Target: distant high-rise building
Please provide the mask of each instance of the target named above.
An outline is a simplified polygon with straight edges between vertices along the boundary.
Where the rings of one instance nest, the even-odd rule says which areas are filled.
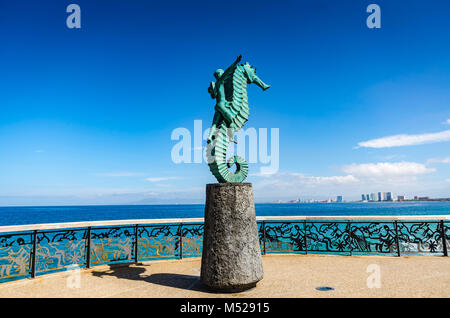
[[[341,203],[343,202],[343,197],[341,196],[337,196],[337,198],[336,202]]]
[[[366,198],[365,194],[362,194],[362,201],[366,201]]]
[[[370,201],[370,195],[368,194],[366,194],[366,200],[369,201]]]
[[[385,192],[385,201],[393,201],[393,197],[392,192]]]
[[[405,201],[406,198],[405,195],[401,195],[397,196],[397,201],[401,202],[404,201]]]
[[[383,201],[384,197],[382,192],[378,192],[378,201]]]
[[[376,194],[375,193],[371,193],[370,196],[370,200],[372,201],[376,201]]]

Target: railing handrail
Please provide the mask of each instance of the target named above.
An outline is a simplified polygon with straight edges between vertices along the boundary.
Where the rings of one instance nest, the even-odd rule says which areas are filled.
[[[53,230],[71,228],[101,227],[104,226],[123,226],[141,224],[163,224],[167,223],[169,224],[176,223],[174,224],[185,223],[197,223],[204,222],[203,218],[176,218],[171,219],[138,219],[120,220],[98,221],[67,222],[63,223],[32,224],[22,225],[0,226],[0,233],[11,232],[19,232],[37,230]]]
[[[439,220],[450,221],[450,215],[374,215],[352,216],[333,216],[321,215],[319,216],[275,216],[257,217],[257,221],[274,221],[278,220],[287,221],[302,220],[300,221],[309,220],[313,221],[316,220],[328,220],[332,221],[335,220],[364,221],[411,221],[415,220],[432,221],[441,221]]]
[[[45,230],[70,229],[91,227],[118,226],[156,224],[204,223],[204,218],[171,218],[169,219],[136,219],[120,220],[98,221],[71,222],[59,223],[35,224],[20,225],[0,226],[0,233],[15,232],[22,232],[38,230],[39,231]],[[322,215],[320,216],[262,216],[256,217],[257,221],[316,221],[325,220],[332,221],[334,220],[339,221],[343,220],[356,221],[411,221],[417,220],[422,221],[450,221],[450,215],[389,215],[377,216],[373,215],[355,216],[330,216]]]

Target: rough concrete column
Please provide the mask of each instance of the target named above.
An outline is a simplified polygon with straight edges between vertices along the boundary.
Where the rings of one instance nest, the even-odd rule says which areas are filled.
[[[205,222],[201,271],[201,278],[204,284],[215,290],[235,292],[255,287],[257,282],[263,278],[263,270],[258,231],[256,221],[252,185],[248,183],[221,183],[219,184],[207,184],[206,191]]]

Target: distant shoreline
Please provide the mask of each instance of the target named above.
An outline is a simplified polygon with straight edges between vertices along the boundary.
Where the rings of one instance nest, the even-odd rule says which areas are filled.
[[[374,203],[388,203],[419,202],[449,202],[450,198],[435,198],[437,199],[416,200],[386,201],[344,201],[340,202],[334,201],[313,201],[309,202],[303,201],[282,201],[280,200],[271,202],[267,202],[267,203],[272,204],[302,204],[323,203]]]
[[[123,204],[95,204],[53,205],[0,205],[0,208],[34,208],[32,207],[41,208],[63,208],[90,207],[103,207],[120,206],[124,207],[128,206],[132,207],[147,206],[204,206],[204,203],[145,203],[147,204],[139,203],[140,204],[132,203],[125,203]],[[345,201],[341,202],[331,201],[320,201],[302,202],[293,200],[289,201],[282,201],[282,200],[267,202],[255,202],[255,204],[296,204],[329,203],[382,203],[423,202],[450,202],[450,198],[436,198],[438,199],[418,200],[387,201]]]

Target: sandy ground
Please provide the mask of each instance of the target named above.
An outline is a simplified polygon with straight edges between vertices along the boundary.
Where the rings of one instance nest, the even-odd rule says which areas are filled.
[[[227,294],[214,293],[207,290],[200,281],[200,258],[181,260],[148,262],[141,264],[96,267],[88,270],[70,271],[43,276],[36,278],[0,284],[0,297],[181,297],[185,298],[194,297],[450,297],[450,257],[429,257],[425,256],[407,257],[366,256],[279,255],[265,255],[263,259],[265,277],[255,288],[241,293]],[[315,288],[326,285],[335,289],[330,291],[320,291]]]

